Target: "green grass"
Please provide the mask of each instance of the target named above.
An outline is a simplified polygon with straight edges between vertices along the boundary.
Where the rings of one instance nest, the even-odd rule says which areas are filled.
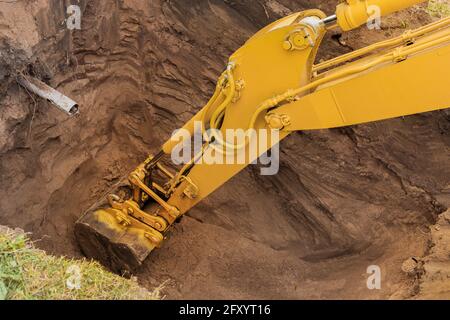
[[[51,256],[40,250],[36,249],[31,241],[24,234],[15,232],[5,228],[0,227],[0,300],[8,299],[15,300],[21,299],[30,300],[67,300],[71,299],[120,300],[134,300],[138,299],[151,300],[160,299],[160,287],[152,292],[140,287],[135,279],[126,279],[109,272],[97,263],[84,260],[76,260]]]
[[[450,16],[450,1],[448,0],[430,0],[428,4],[427,11],[431,16],[439,18]]]

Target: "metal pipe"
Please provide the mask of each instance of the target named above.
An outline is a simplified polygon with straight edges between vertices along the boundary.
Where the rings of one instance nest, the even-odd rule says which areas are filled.
[[[77,103],[68,97],[39,80],[35,78],[28,76],[23,75],[19,75],[17,79],[18,83],[29,91],[50,102],[58,108],[70,116],[76,115],[79,111],[79,107]]]
[[[337,21],[337,14],[330,16],[322,20],[322,22],[325,26],[326,29],[330,29],[334,28],[338,26]]]

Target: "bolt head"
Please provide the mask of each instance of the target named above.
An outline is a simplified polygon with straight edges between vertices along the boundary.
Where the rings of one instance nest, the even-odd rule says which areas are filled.
[[[303,34],[296,34],[293,38],[293,42],[295,46],[300,48],[305,46],[307,45],[305,37]]]
[[[275,129],[279,129],[283,128],[283,124],[281,119],[279,116],[273,115],[269,115],[266,119],[266,121],[270,128]]]

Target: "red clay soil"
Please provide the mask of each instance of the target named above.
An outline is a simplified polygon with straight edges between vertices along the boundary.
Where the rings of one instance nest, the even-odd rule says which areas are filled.
[[[82,30],[68,31],[64,25],[66,1],[55,0],[23,1],[0,4],[0,224],[23,228],[39,240],[38,245],[50,253],[77,257],[81,256],[73,235],[73,226],[78,217],[150,153],[155,152],[163,141],[205,104],[229,55],[262,26],[293,11],[319,7],[331,15],[335,2],[331,1],[266,0],[262,1],[226,0],[195,1],[175,0],[166,1],[110,0],[80,1],[83,12]],[[432,254],[430,227],[450,204],[450,118],[448,112],[442,111],[354,127],[294,134],[282,143],[281,170],[277,176],[262,177],[257,167],[250,167],[193,210],[176,226],[163,247],[153,253],[137,276],[141,284],[150,288],[169,280],[164,291],[168,298],[260,298],[361,298],[366,299],[420,297],[424,271],[421,257]],[[342,36],[336,31],[328,36],[321,52],[322,60],[405,31],[405,26],[415,27],[430,21],[429,16],[419,7],[384,20],[382,31],[359,30]],[[47,103],[29,95],[14,82],[16,70],[27,70],[80,103],[80,116],[70,119]],[[367,290],[368,265],[380,265],[382,272],[382,290]],[[402,271],[403,262],[413,257],[422,264],[408,273]],[[448,297],[450,287],[440,287],[439,292]]]

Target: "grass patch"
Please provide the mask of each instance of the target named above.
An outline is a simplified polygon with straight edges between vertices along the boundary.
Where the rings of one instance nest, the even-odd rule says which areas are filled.
[[[135,279],[126,279],[109,272],[96,262],[92,262],[85,260],[76,260],[51,256],[47,255],[44,251],[35,248],[33,244],[25,234],[0,227],[0,299],[23,300],[69,300],[73,299],[80,300],[88,299],[101,300],[153,300],[160,299],[160,287],[152,292],[140,287]]]
[[[448,0],[430,0],[428,3],[427,12],[432,16],[438,18],[443,18],[449,16],[450,16],[450,1]]]

